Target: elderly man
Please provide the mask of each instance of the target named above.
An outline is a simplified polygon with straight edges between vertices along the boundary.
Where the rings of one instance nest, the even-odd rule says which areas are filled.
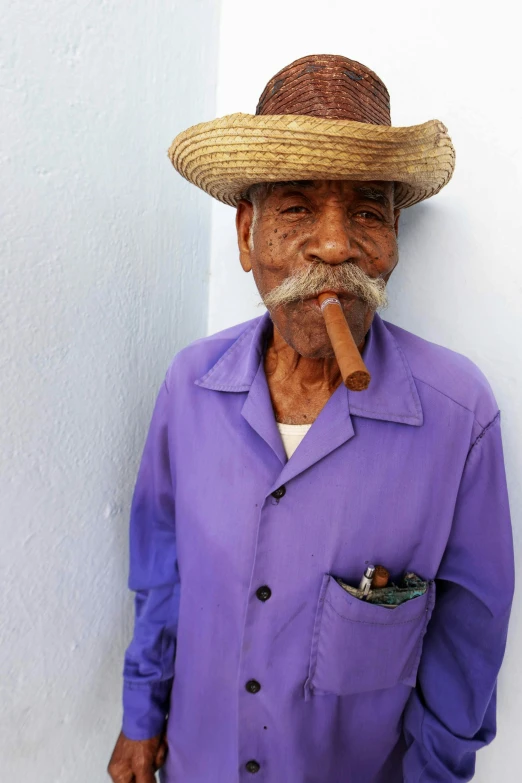
[[[238,114],[193,127],[178,136],[169,153],[179,172],[218,199],[235,206],[240,259],[243,270],[252,272],[268,313],[192,344],[175,356],[159,392],[135,488],[130,521],[130,588],[135,591],[135,633],[125,655],[123,728],[108,767],[114,783],[152,783],[156,769],[165,783],[228,783],[253,779],[276,783],[436,783],[471,780],[477,751],[495,737],[496,681],[504,653],[513,586],[512,542],[497,403],[483,374],[467,359],[384,321],[375,311],[385,303],[385,285],[398,262],[397,239],[400,210],[438,192],[453,174],[454,151],[444,126],[436,120],[408,128],[391,128],[387,88],[370,69],[342,56],[320,55],[300,59],[276,74],[263,91],[255,116]],[[339,315],[371,380],[354,391],[343,371],[342,346],[334,340],[327,308]]]

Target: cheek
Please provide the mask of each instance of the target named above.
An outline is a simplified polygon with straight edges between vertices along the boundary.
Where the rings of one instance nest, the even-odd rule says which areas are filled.
[[[371,234],[367,231],[361,238],[359,243],[365,257],[367,270],[373,276],[381,276],[392,271],[397,263],[398,257],[398,248],[395,234],[393,232],[382,234]]]
[[[251,255],[252,265],[255,279],[277,282],[281,281],[289,275],[297,264],[299,249],[302,239],[295,228],[283,227],[271,227],[254,232],[254,243]]]

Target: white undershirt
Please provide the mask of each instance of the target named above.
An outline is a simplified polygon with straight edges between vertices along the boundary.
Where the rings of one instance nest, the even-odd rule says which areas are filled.
[[[297,425],[292,425],[276,422],[280,433],[287,458],[290,458],[301,442],[312,425],[311,424]]]

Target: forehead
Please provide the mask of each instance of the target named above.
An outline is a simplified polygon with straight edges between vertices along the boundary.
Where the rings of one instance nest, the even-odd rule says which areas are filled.
[[[284,181],[272,183],[267,183],[267,195],[284,196],[292,192],[300,192],[317,197],[325,197],[334,196],[348,198],[359,197],[376,201],[387,206],[391,204],[393,193],[393,182],[346,180],[296,180],[294,181]]]

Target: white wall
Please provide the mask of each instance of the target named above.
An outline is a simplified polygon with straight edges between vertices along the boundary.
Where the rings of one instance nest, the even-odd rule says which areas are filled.
[[[1,592],[0,779],[28,783],[98,783],[106,779],[105,768],[119,729],[122,657],[131,632],[132,594],[126,590],[128,513],[137,467],[156,394],[173,353],[206,330],[210,199],[186,183],[173,170],[165,152],[175,134],[189,124],[214,117],[216,48],[219,4],[211,0],[156,0],[145,3],[48,0],[44,3],[26,0],[2,5],[3,52],[0,73],[3,137],[1,141],[2,192],[0,318],[1,411],[0,454]]]
[[[375,0],[371,4],[330,0],[291,2],[268,0],[245,7],[244,0],[222,0],[219,58],[217,116],[240,111],[254,113],[257,100],[268,79],[290,61],[310,53],[338,53],[360,61],[375,70],[390,89],[393,125],[409,125],[437,117],[447,124],[457,150],[456,173],[447,188],[435,198],[402,212],[400,232],[400,264],[390,282],[391,305],[383,317],[426,338],[468,355],[489,377],[503,413],[503,431],[517,551],[520,560],[522,494],[519,481],[522,469],[522,348],[520,233],[520,169],[522,158],[519,135],[522,113],[519,97],[520,45],[513,3],[505,0],[490,4],[440,0],[435,5],[414,0]],[[252,278],[240,271],[232,208],[215,202],[213,215],[209,329],[210,333],[263,313],[255,304],[259,299]],[[476,781],[486,783],[518,775],[520,764],[522,673],[519,662],[522,645],[522,611],[515,602],[507,657],[500,677],[498,739],[478,756]]]

